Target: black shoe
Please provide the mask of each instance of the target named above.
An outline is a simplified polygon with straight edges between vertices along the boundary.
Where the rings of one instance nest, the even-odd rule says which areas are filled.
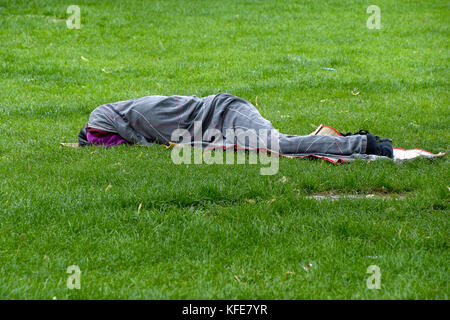
[[[387,138],[381,139],[377,136],[375,136],[371,134],[367,134],[367,141],[366,154],[371,154],[389,157],[389,158],[393,158],[393,151],[392,140]]]

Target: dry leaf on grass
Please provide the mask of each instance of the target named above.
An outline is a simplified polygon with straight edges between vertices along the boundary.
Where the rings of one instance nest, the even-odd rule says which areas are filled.
[[[110,184],[106,187],[105,192],[106,192],[112,188],[112,185]]]
[[[60,145],[64,147],[78,148],[79,147],[79,143],[65,143],[61,142]]]
[[[305,265],[304,263],[303,269],[306,271],[310,271],[313,266],[313,263],[306,263]]]
[[[83,56],[81,56],[81,60],[85,61],[86,62],[90,61],[89,60]]]
[[[144,204],[140,203],[138,207],[138,209],[137,213],[140,213],[141,209],[142,209],[142,205]]]

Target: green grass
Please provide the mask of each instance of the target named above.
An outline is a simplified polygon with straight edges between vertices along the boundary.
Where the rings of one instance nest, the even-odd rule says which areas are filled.
[[[436,153],[449,150],[449,1],[240,1],[0,1],[0,299],[101,299],[108,298],[183,299],[449,299],[449,235],[448,212],[450,177],[448,158],[400,163],[386,161],[340,165],[296,159],[281,159],[278,175],[260,176],[260,165],[174,165],[169,151],[159,147],[147,148],[135,147],[64,149],[57,142],[72,142],[96,105],[152,94],[177,94],[202,96],[226,91],[251,101],[282,133],[307,134],[322,122],[347,132],[368,129],[378,135],[392,138],[396,146],[404,148],[420,147]],[[326,192],[338,194],[393,194],[395,199],[347,199],[317,201],[306,196]],[[77,3],[81,10],[81,30],[69,30],[65,25],[66,7]],[[381,30],[366,29],[367,7],[376,3],[381,9]],[[378,265],[381,270],[381,290],[369,290],[366,285],[368,265]],[[80,290],[67,290],[67,266],[78,265],[82,272]],[[302,266],[313,261],[313,268],[307,271]],[[354,96],[349,92],[356,87],[361,94]],[[320,69],[324,67],[336,68],[335,72]]]

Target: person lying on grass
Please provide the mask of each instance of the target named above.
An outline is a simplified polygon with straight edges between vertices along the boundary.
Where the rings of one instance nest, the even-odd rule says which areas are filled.
[[[173,143],[184,143],[192,146],[211,147],[231,147],[248,150],[257,149],[276,150],[282,155],[303,155],[307,154],[348,156],[357,155],[373,155],[393,157],[392,141],[388,139],[382,139],[367,132],[361,132],[344,136],[310,135],[306,136],[282,134],[275,130],[270,121],[262,117],[258,110],[248,101],[225,92],[201,98],[194,96],[160,96],[156,95],[101,105],[91,113],[88,123],[81,131],[78,138],[80,146],[94,145],[113,146],[124,144],[152,145],[154,143],[169,145]]]

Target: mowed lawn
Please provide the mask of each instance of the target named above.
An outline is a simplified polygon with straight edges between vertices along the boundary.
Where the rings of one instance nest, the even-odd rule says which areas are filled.
[[[249,100],[283,133],[308,134],[321,122],[346,132],[366,129],[383,137],[391,137],[396,147],[425,149],[435,153],[449,151],[449,1],[336,1],[0,1],[0,299],[416,299],[449,299],[449,211],[450,177],[448,156],[434,161],[423,159],[406,163],[360,161],[343,165],[296,159],[280,159],[278,174],[260,176],[261,165],[173,165],[169,151],[161,147],[63,148],[58,142],[74,142],[91,111],[101,104],[148,95],[208,95],[226,91]],[[381,8],[381,29],[368,29],[366,8],[373,3]],[[66,27],[67,7],[74,4],[80,6],[81,30]],[[81,271],[81,289],[67,289],[68,267],[75,264]],[[381,289],[369,289],[367,267],[377,265],[381,273]],[[340,195],[338,199],[317,200],[311,196]]]

